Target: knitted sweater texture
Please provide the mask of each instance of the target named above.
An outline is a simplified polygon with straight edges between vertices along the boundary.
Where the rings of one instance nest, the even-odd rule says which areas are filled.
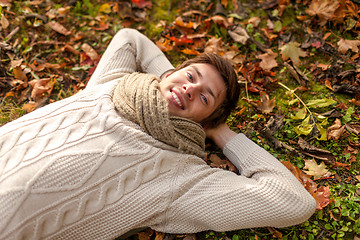
[[[24,116],[0,128],[0,239],[112,239],[134,228],[150,227],[158,231],[172,233],[188,233],[206,230],[224,231],[264,226],[283,227],[300,223],[310,217],[317,204],[293,175],[276,159],[243,135],[239,134],[225,145],[224,153],[240,171],[240,175],[219,169],[211,168],[201,159],[193,155],[180,153],[173,147],[160,142],[149,135],[138,125],[119,115],[112,101],[113,92],[124,73],[142,70],[159,76],[171,66],[151,42],[134,30],[124,29],[117,34],[104,55],[87,88],[74,96],[46,106]]]

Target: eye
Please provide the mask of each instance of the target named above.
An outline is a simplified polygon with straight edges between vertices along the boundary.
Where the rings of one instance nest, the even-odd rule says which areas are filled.
[[[206,104],[208,104],[208,101],[205,95],[201,95],[201,97],[202,101]]]
[[[187,73],[187,77],[191,83],[192,82],[194,81],[193,77],[191,73],[187,72],[186,75]]]

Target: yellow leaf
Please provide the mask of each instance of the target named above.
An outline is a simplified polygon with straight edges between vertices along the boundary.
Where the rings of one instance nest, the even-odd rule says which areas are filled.
[[[305,163],[304,169],[308,169],[308,171],[304,171],[305,173],[309,175],[314,176],[314,180],[320,179],[321,177],[328,176],[329,171],[326,168],[326,166],[323,161],[322,163],[318,165],[314,159],[310,160],[305,160],[304,159]]]
[[[107,3],[103,4],[102,4],[99,9],[99,12],[107,13],[107,14],[111,13],[111,8],[109,4]]]

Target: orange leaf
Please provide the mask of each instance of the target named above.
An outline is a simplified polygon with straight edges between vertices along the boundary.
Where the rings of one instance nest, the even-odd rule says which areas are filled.
[[[189,55],[198,55],[201,53],[193,49],[187,49],[189,48],[181,50],[181,52],[182,52]]]
[[[320,210],[327,206],[331,201],[330,198],[330,186],[320,186],[313,195],[317,203],[317,209]]]
[[[38,104],[39,103],[33,102],[32,101],[28,103],[23,105],[22,110],[24,110],[28,113],[34,110],[38,105]]]
[[[172,45],[170,40],[168,39],[164,39],[164,41],[160,42],[162,41],[157,41],[156,44],[160,49],[161,51],[165,52],[173,50],[173,47],[175,46]]]

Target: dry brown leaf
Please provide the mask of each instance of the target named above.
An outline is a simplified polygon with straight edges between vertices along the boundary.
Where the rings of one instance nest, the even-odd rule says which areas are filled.
[[[283,237],[282,233],[277,230],[276,229],[272,227],[268,227],[268,229],[272,234],[274,238],[279,238],[279,239]]]
[[[224,44],[221,38],[212,37],[212,38],[208,40],[205,47],[204,52],[212,52],[217,54],[221,56],[227,51],[224,47]]]
[[[226,28],[228,28],[231,24],[225,17],[218,15],[214,15],[216,16],[213,16],[205,20],[205,22],[209,22],[212,21],[216,24],[218,25],[222,25]]]
[[[155,240],[163,240],[165,235],[165,233],[156,231],[155,234],[156,232]]]
[[[265,70],[268,71],[269,71],[273,68],[278,66],[278,64],[276,60],[276,58],[278,54],[273,52],[273,51],[269,49],[267,52],[261,55],[257,56],[257,58],[263,60],[260,63],[260,67]]]
[[[305,12],[312,16],[318,16],[320,21],[320,25],[324,25],[326,22],[332,18],[335,11],[338,7],[339,5],[339,1],[335,0],[312,0],[311,5],[310,3],[309,9],[305,10]]]
[[[341,38],[338,42],[337,45],[339,46],[338,50],[339,52],[345,54],[350,48],[353,52],[357,52],[359,51],[358,47],[360,44],[360,40],[349,40]]]
[[[21,65],[23,61],[23,59],[18,59],[20,60],[12,60],[10,64],[10,66],[13,70],[14,78],[18,80],[25,81],[27,81],[27,77],[22,68]]]
[[[260,93],[260,100],[255,101],[251,100],[247,100],[250,104],[254,106],[260,111],[266,114],[271,113],[273,109],[275,106],[275,96],[274,98],[270,100],[270,99],[266,92],[262,91]]]
[[[31,97],[33,100],[40,99],[44,96],[44,93],[50,94],[53,88],[54,82],[50,80],[52,79],[50,78],[44,78],[42,79],[36,79],[29,82],[29,83],[33,88],[31,93]]]
[[[330,164],[334,164],[336,161],[336,159],[334,155],[329,151],[322,149],[316,147],[306,142],[303,138],[299,137],[298,143],[300,148],[301,148],[303,154],[304,154],[311,157],[322,160]]]
[[[330,197],[330,186],[322,186],[317,189],[317,190],[313,195],[317,203],[317,210],[320,210],[327,206],[331,202]]]
[[[88,44],[87,43],[83,43],[81,47],[82,50],[89,56],[92,61],[96,61],[99,57],[99,56],[95,50]]]
[[[249,36],[246,30],[243,28],[239,26],[238,26],[233,30],[229,30],[228,33],[232,39],[236,42],[238,42],[245,45],[247,41],[249,38]]]
[[[345,124],[344,126],[341,126],[341,121],[338,119],[336,119],[333,124],[333,125],[328,128],[327,136],[328,140],[330,139],[334,139],[336,141],[341,137],[344,132],[345,128]]]
[[[300,169],[293,165],[289,161],[283,162],[282,162],[294,175],[300,182],[305,188],[314,198],[316,200],[317,206],[318,211],[328,205],[331,201],[330,200],[330,194],[329,187],[326,187],[322,186],[319,188],[317,188],[317,184],[307,175],[300,170]]]
[[[67,30],[64,26],[57,22],[48,22],[47,25],[55,31],[61,34],[66,35],[70,35],[71,33],[71,31]]]
[[[261,20],[261,18],[259,17],[251,17],[248,21],[249,24],[251,24],[255,27],[257,27]]]
[[[0,18],[0,22],[3,29],[7,29],[7,28],[9,25],[9,23],[6,17],[4,16],[6,15],[1,14]]]
[[[11,6],[11,4],[12,0],[0,0],[0,6],[4,7]]]
[[[34,110],[38,105],[38,103],[31,101],[28,103],[23,105],[22,110],[24,110],[28,113]]]

